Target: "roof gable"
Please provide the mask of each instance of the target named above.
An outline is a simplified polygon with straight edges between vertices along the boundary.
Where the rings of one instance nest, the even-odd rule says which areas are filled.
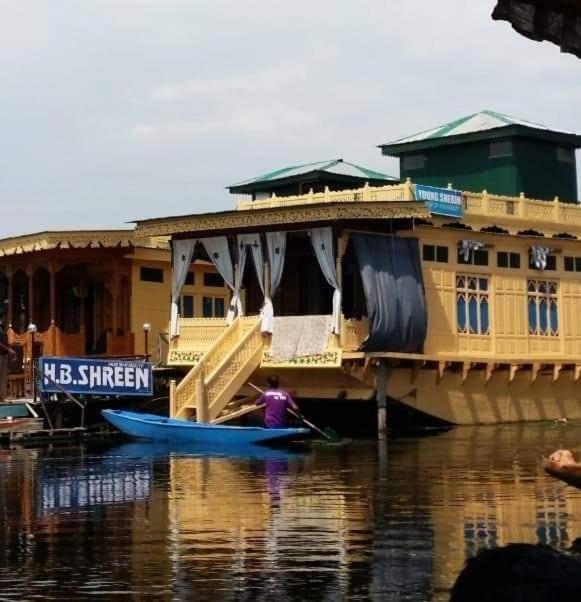
[[[484,139],[506,133],[507,134],[526,131],[533,133],[538,137],[567,139],[570,144],[581,146],[581,137],[573,133],[553,130],[544,125],[510,116],[490,110],[485,110],[461,118],[435,128],[428,130],[381,145],[383,150],[402,150],[450,144],[473,139]],[[392,154],[388,152],[384,154]]]
[[[362,180],[382,181],[386,182],[397,181],[395,177],[338,159],[317,162],[285,167],[232,185],[228,187],[231,191],[235,191],[241,188],[249,189],[254,185],[261,188],[263,184],[294,180],[312,174],[327,174],[330,176],[337,176],[341,178],[352,178]]]

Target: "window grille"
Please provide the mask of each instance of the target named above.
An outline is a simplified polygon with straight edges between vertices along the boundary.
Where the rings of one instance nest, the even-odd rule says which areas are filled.
[[[456,279],[457,311],[457,318],[458,332],[465,334],[486,335],[490,335],[489,298],[489,282],[488,278],[474,275],[459,274]]]

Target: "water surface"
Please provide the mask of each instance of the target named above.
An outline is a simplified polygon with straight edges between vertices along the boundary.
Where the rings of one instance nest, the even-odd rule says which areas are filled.
[[[386,450],[369,441],[337,446],[319,444],[297,453],[240,450],[235,457],[213,451],[204,453],[144,443],[34,449],[0,450],[0,600],[80,600],[92,598],[103,600],[296,600],[448,600],[448,591],[466,559],[480,548],[515,542],[544,542],[565,550],[581,532],[581,493],[545,475],[538,464],[541,454],[560,446],[577,447],[581,441],[581,423],[458,428],[444,433],[391,439]]]

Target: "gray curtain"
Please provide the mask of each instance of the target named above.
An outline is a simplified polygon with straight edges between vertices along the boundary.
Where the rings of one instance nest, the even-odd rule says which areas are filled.
[[[260,236],[259,234],[243,234],[238,236],[238,246],[239,256],[246,255],[250,251],[252,256],[255,270],[260,288],[264,293],[264,265],[262,248]]]
[[[328,284],[334,288],[333,301],[333,309],[332,332],[338,334],[340,327],[341,305],[341,289],[338,283],[335,264],[333,245],[333,233],[330,227],[311,229],[309,232],[313,249],[318,260],[319,265]]]
[[[192,260],[195,246],[197,241],[194,239],[176,240],[172,241],[172,292],[170,318],[170,337],[174,338],[179,335],[179,303],[180,297]]]
[[[264,306],[262,312],[262,320],[261,331],[264,333],[273,333],[274,323],[274,310],[272,300],[279,286],[283,276],[286,247],[286,232],[266,232],[267,255],[270,267],[270,286],[269,295],[265,297]]]
[[[427,314],[418,243],[416,238],[399,238],[381,235],[359,234],[352,234],[351,237],[360,271],[367,307],[369,324],[369,335],[362,347],[363,351],[421,352],[427,334]]]
[[[234,267],[232,261],[227,237],[224,236],[200,239],[210,259],[226,283],[233,292],[231,304],[227,316],[227,323],[231,324],[236,316],[242,314],[242,305],[240,299],[240,292],[242,275],[244,266],[239,266],[242,268],[234,273]],[[245,261],[246,254],[244,252],[243,259]]]

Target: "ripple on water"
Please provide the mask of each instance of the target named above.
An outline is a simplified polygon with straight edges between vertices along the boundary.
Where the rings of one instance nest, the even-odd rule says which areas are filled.
[[[375,442],[358,442],[329,450],[322,448],[300,454],[234,458],[177,453],[146,443],[127,446],[0,450],[0,526],[4,545],[0,547],[0,589],[2,599],[140,599],[154,596],[160,600],[369,600],[447,600],[449,589],[465,560],[479,549],[514,542],[544,542],[564,550],[581,532],[581,493],[546,476],[539,466],[540,455],[560,446],[575,447],[581,438],[581,425],[569,423],[566,427],[550,425],[460,428],[444,433],[394,439],[380,459]]]

